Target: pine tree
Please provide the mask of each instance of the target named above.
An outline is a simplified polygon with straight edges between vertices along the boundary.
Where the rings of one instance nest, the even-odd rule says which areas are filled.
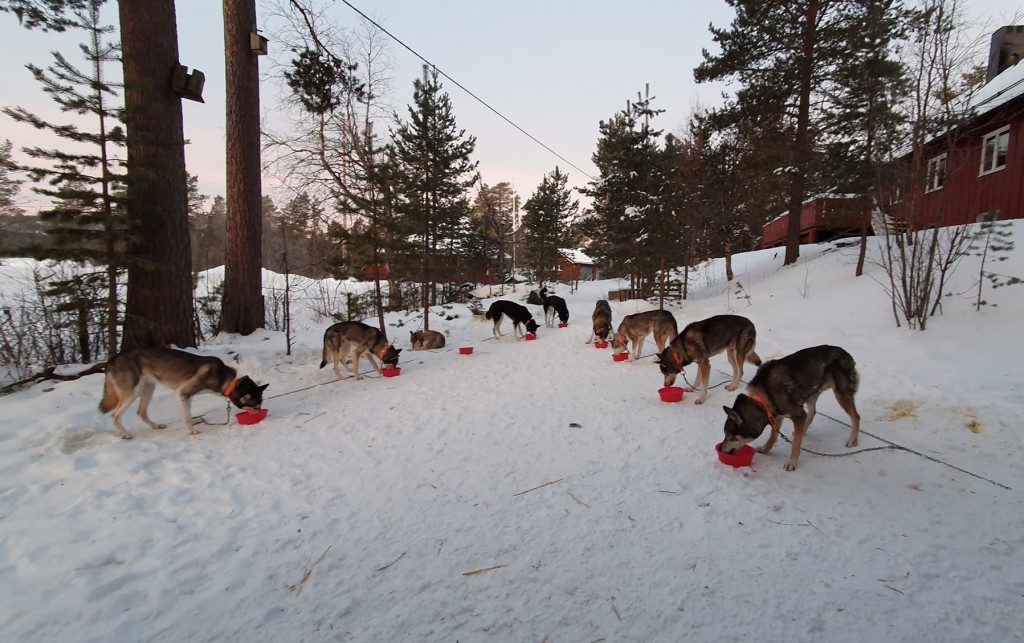
[[[451,257],[460,251],[460,237],[464,236],[469,207],[466,190],[476,182],[476,163],[469,160],[477,140],[457,128],[450,98],[442,89],[438,72],[424,66],[422,78],[414,82],[413,104],[408,107],[409,120],[403,123],[396,114],[398,129],[392,132],[397,183],[401,201],[399,207],[408,227],[409,235],[415,235],[420,265],[419,281],[422,285],[421,304],[424,311],[424,330],[429,330],[429,306],[434,303],[436,283],[447,276],[441,264],[443,257]]]
[[[125,144],[125,133],[120,121],[122,111],[116,99],[118,85],[106,80],[106,67],[119,61],[119,46],[104,39],[113,29],[100,24],[99,14],[100,0],[92,0],[87,8],[74,13],[75,21],[89,33],[89,42],[79,48],[90,67],[85,71],[78,69],[61,54],[54,51],[54,64],[44,70],[31,64],[26,66],[63,112],[94,118],[94,129],[87,130],[73,124],[57,124],[46,121],[19,107],[2,109],[3,113],[16,120],[50,132],[73,145],[60,149],[25,148],[25,154],[43,164],[23,168],[37,185],[33,192],[55,199],[53,208],[39,213],[54,244],[44,250],[46,258],[75,261],[83,265],[83,271],[69,279],[53,282],[48,293],[66,301],[65,308],[71,308],[80,318],[79,327],[86,328],[90,308],[98,304],[106,318],[106,349],[108,356],[116,353],[118,334],[118,275],[128,264],[126,253],[130,230],[123,208],[124,175],[119,171],[124,162],[116,157]],[[90,342],[85,331],[79,333],[82,361],[91,361]]]
[[[800,214],[814,168],[814,150],[817,140],[816,125],[820,122],[821,94],[838,64],[849,55],[850,24],[856,22],[861,7],[854,0],[796,0],[782,3],[771,0],[726,0],[735,10],[737,15],[728,29],[710,27],[713,38],[722,50],[717,56],[704,50],[704,62],[693,71],[697,82],[737,78],[742,86],[737,97],[737,105],[743,111],[758,111],[765,105],[792,105],[786,112],[794,131],[790,157],[786,165],[789,182],[788,207],[788,229],[784,264],[791,264],[799,258]]]
[[[0,143],[0,216],[12,216],[21,214],[22,210],[16,206],[16,196],[20,190],[21,181],[12,177],[11,172],[15,171],[17,167],[13,160],[12,152],[13,146],[10,140],[5,140]]]
[[[567,186],[568,177],[556,166],[554,170],[543,177],[542,182],[523,206],[525,213],[523,223],[525,230],[523,249],[529,264],[533,266],[538,283],[542,284],[551,277],[556,266],[560,250],[569,244],[568,230],[569,222],[579,213],[579,201],[572,199],[571,190]]]
[[[658,195],[663,188],[664,177],[657,172],[660,152],[659,139],[662,133],[650,127],[650,119],[663,111],[650,108],[651,99],[638,97],[637,102],[628,102],[626,109],[599,124],[600,136],[593,160],[601,175],[582,191],[593,199],[592,211],[594,216],[588,219],[588,233],[595,240],[589,249],[605,264],[612,274],[630,273],[632,287],[642,291],[650,285],[660,261],[647,252],[651,234],[672,234],[661,226],[659,218],[665,213],[658,205]]]

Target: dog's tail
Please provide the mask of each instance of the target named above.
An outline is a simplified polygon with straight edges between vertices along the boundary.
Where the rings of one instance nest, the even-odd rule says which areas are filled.
[[[98,406],[99,410],[102,414],[106,414],[115,408],[119,401],[119,396],[114,385],[112,377],[108,374],[105,378],[104,383],[104,394]]]
[[[326,338],[325,339],[322,351],[322,360],[318,368],[324,368],[328,361],[329,353],[329,349],[328,344]]]
[[[488,310],[485,314],[485,319],[490,320],[492,319],[492,309],[488,309]]]
[[[755,351],[748,352],[746,357],[746,361],[756,366],[760,366],[762,363],[761,359]]]
[[[839,353],[829,369],[834,380],[837,393],[852,395],[857,392],[859,385],[859,375],[856,369],[856,365],[852,356],[844,350],[838,349]]]

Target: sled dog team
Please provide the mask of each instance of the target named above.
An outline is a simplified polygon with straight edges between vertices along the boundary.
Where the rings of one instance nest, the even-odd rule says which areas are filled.
[[[768,454],[777,439],[782,418],[791,418],[794,428],[791,452],[784,469],[795,471],[804,434],[814,418],[817,398],[829,388],[852,422],[846,447],[857,447],[860,417],[853,400],[860,381],[853,358],[842,348],[826,345],[807,348],[763,364],[755,351],[756,331],[750,319],[736,315],[718,315],[690,323],[679,333],[674,315],[666,310],[654,310],[625,316],[613,334],[611,307],[606,300],[598,300],[592,315],[592,331],[587,343],[610,338],[614,354],[628,353],[635,361],[647,337],[652,335],[658,351],[655,360],[663,374],[665,387],[672,386],[688,364],[697,364],[697,376],[689,391],[701,390],[696,405],[707,400],[711,358],[725,351],[732,369],[732,380],[724,387],[728,392],[738,389],[746,362],[759,366],[745,393],[738,394],[732,407],[723,407],[726,414],[722,450],[728,453],[760,437],[767,425],[772,429],[768,439],[757,451]],[[173,391],[188,433],[197,434],[191,418],[191,397],[204,391],[222,395],[241,410],[258,410],[268,384],[258,385],[217,358],[164,348],[147,348],[123,352],[107,363],[103,396],[99,406],[102,413],[113,412],[112,421],[120,438],[131,439],[120,418],[135,399],[139,399],[138,416],[153,429],[166,428],[148,418],[147,409],[157,382]],[[336,322],[325,331],[320,369],[330,362],[338,379],[344,378],[339,368],[351,352],[352,364],[348,369],[360,381],[359,362],[363,355],[380,374],[382,364],[397,366],[401,350],[388,343],[381,330],[356,321]],[[493,323],[493,336],[499,339],[502,320],[507,316],[513,323],[513,336],[517,339],[540,328],[527,307],[508,300],[496,300],[484,316]],[[564,299],[547,293],[546,288],[541,290],[546,326],[552,326],[556,315],[561,323],[568,323],[569,313]],[[410,337],[412,350],[443,348],[445,336],[435,331],[413,331]]]

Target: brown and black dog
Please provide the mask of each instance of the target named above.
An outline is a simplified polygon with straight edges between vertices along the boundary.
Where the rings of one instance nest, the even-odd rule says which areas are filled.
[[[742,378],[744,361],[760,366],[761,360],[754,350],[756,338],[755,327],[749,319],[735,315],[718,315],[688,324],[656,358],[664,378],[664,386],[668,387],[674,384],[677,374],[683,372],[684,367],[692,363],[698,363],[698,373],[693,386],[689,387],[687,391],[694,392],[697,386],[701,386],[701,394],[694,404],[702,404],[706,399],[711,368],[710,357],[725,351],[733,371],[733,379],[725,388],[729,391],[735,391]]]
[[[591,343],[595,337],[602,341],[606,341],[612,330],[612,312],[608,301],[603,299],[597,301],[592,317],[592,333],[586,344]]]
[[[769,440],[756,451],[767,454],[777,439],[781,420],[787,416],[794,422],[794,432],[790,457],[784,466],[788,472],[796,469],[803,437],[814,418],[816,401],[822,392],[831,388],[838,403],[851,419],[851,431],[845,446],[854,448],[858,443],[860,416],[856,408],[854,399],[859,383],[859,377],[853,357],[842,348],[826,345],[801,350],[780,359],[768,361],[760,367],[747,388],[747,394],[739,394],[732,408],[723,407],[727,415],[721,449],[728,454],[759,437],[768,424],[772,429]]]
[[[258,385],[246,375],[238,379],[236,370],[215,357],[198,355],[179,350],[166,348],[141,348],[120,353],[109,360],[105,368],[104,394],[98,408],[103,414],[113,411],[112,420],[118,435],[125,440],[132,438],[121,423],[121,417],[135,399],[139,399],[138,416],[153,429],[164,429],[166,425],[153,422],[148,416],[148,406],[158,383],[172,390],[178,403],[183,422],[189,434],[197,434],[191,416],[191,398],[205,392],[224,395],[237,407],[243,409],[260,409],[262,402],[262,395],[268,384]]]
[[[676,320],[671,312],[659,309],[625,316],[619,325],[612,342],[613,354],[619,354],[624,351],[629,352],[628,344],[632,342],[632,360],[638,359],[640,351],[648,335],[653,335],[659,354],[664,348],[678,333]]]
[[[324,367],[329,361],[333,361],[333,369],[339,380],[343,378],[338,365],[345,360],[351,348],[353,355],[353,362],[351,369],[357,381],[363,379],[359,369],[359,358],[365,354],[376,371],[381,373],[381,367],[375,358],[390,366],[397,365],[401,349],[394,348],[379,329],[357,321],[347,321],[334,324],[325,331],[320,369]]]

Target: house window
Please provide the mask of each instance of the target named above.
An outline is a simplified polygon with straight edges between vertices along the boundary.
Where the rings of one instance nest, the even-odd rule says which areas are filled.
[[[983,139],[980,175],[988,174],[1002,169],[1006,166],[1008,151],[1010,129],[1008,125],[987,135]]]
[[[928,163],[925,192],[930,192],[940,189],[944,186],[946,179],[946,160],[947,156],[945,153],[929,160]]]

